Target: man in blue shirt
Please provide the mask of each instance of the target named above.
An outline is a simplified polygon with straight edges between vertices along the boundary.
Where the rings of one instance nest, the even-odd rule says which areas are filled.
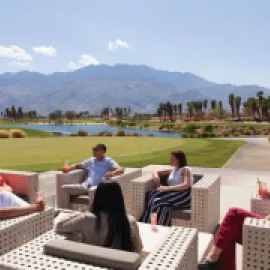
[[[102,180],[102,178],[108,179],[119,174],[123,173],[123,169],[112,159],[105,156],[107,148],[104,144],[97,144],[93,149],[93,157],[81,163],[73,165],[67,168],[62,169],[65,173],[77,169],[83,169],[88,170],[88,174],[85,180],[80,184],[75,184],[63,185],[62,187],[63,201],[63,208],[69,208],[70,204],[70,195],[88,195],[88,189],[92,186],[97,186]]]

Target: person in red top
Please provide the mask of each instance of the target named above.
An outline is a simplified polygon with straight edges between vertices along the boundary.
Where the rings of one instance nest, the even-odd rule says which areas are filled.
[[[43,200],[39,200],[34,204],[29,204],[17,196],[13,193],[12,194],[12,189],[6,182],[4,178],[0,175],[0,220],[20,216],[39,211],[43,211],[45,207],[45,203]]]
[[[199,270],[236,270],[236,266],[235,249],[236,243],[242,244],[242,234],[244,221],[248,217],[259,219],[263,219],[270,220],[270,215],[265,217],[239,208],[231,208],[227,213],[221,225],[216,234],[214,244],[206,258],[205,262],[199,265]]]

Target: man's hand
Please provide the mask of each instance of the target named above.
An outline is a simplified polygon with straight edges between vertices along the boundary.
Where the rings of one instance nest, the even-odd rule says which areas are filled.
[[[64,173],[68,173],[70,171],[70,167],[69,166],[65,166],[65,168],[64,166],[62,170],[63,172]]]
[[[103,176],[107,179],[109,179],[114,176],[114,172],[110,171],[108,172]]]
[[[169,190],[169,187],[165,186],[160,186],[156,189],[160,192],[164,192]]]
[[[36,211],[40,211],[41,212],[45,210],[45,206],[46,202],[43,200],[39,200],[35,203],[36,209]]]

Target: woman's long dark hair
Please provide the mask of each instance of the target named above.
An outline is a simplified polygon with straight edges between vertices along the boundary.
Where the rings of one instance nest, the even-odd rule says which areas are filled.
[[[120,250],[130,251],[134,251],[131,239],[130,224],[126,213],[122,191],[120,186],[117,182],[109,181],[104,181],[98,185],[95,195],[92,210],[96,217],[96,231],[100,232],[101,214],[105,213],[107,217],[108,227],[108,234],[105,241],[104,246],[107,247],[119,246]]]
[[[171,152],[171,156],[172,155],[177,159],[179,168],[183,168],[183,167],[187,166],[187,160],[184,152],[180,150],[176,150],[176,151]]]

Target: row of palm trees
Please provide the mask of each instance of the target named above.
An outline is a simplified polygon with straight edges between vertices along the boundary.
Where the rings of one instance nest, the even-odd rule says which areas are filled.
[[[183,110],[184,106],[183,103],[174,104],[168,101],[169,102],[164,103],[160,103],[157,109],[157,116],[160,118],[173,120],[177,118],[181,118],[184,115]],[[208,107],[208,103],[209,101],[206,99],[202,101],[191,101],[186,103],[186,111],[185,115],[189,117],[195,117],[193,116],[199,117],[204,116],[209,112]],[[217,116],[222,116],[223,114],[223,105],[222,101],[212,100],[211,99],[210,104],[210,111],[215,112],[216,112]]]
[[[228,116],[228,112],[224,110],[222,100],[218,101],[214,99],[210,100],[205,99],[200,101],[190,101],[185,104],[185,113],[183,113],[184,109],[184,104],[180,103],[174,104],[169,101],[165,103],[160,103],[157,109],[156,114],[160,119],[165,119],[174,120],[180,118],[184,116],[192,118],[193,117],[197,117],[202,118],[208,115],[217,117],[221,117]],[[245,102],[242,102],[242,98],[233,94],[229,94],[228,99],[229,107],[230,105],[231,117],[233,119],[239,119],[239,120],[243,117],[248,118],[252,118],[255,120],[270,120],[270,97],[264,97],[264,91],[259,91],[256,95],[256,97],[252,97],[248,98]]]
[[[37,112],[36,110],[32,110],[25,112],[23,112],[23,108],[19,106],[17,109],[14,105],[9,108],[7,108],[2,112],[0,114],[2,118],[15,119],[20,119],[24,117],[32,118],[36,118],[37,116]]]
[[[242,103],[241,97],[237,96],[234,96],[234,94],[230,94],[229,97],[229,103],[230,105],[232,118],[238,117],[239,120],[241,116],[240,117],[241,112],[240,111],[241,105],[243,105],[243,116],[255,119],[262,120],[270,120],[270,96],[266,97],[264,95],[264,91],[260,91],[256,93],[256,97],[249,97],[246,101]]]
[[[105,107],[107,108],[103,108],[101,112],[101,117],[104,118],[109,118],[110,116],[118,118],[118,119],[127,118],[130,116],[131,112],[131,108],[129,107],[119,107],[113,108]]]

